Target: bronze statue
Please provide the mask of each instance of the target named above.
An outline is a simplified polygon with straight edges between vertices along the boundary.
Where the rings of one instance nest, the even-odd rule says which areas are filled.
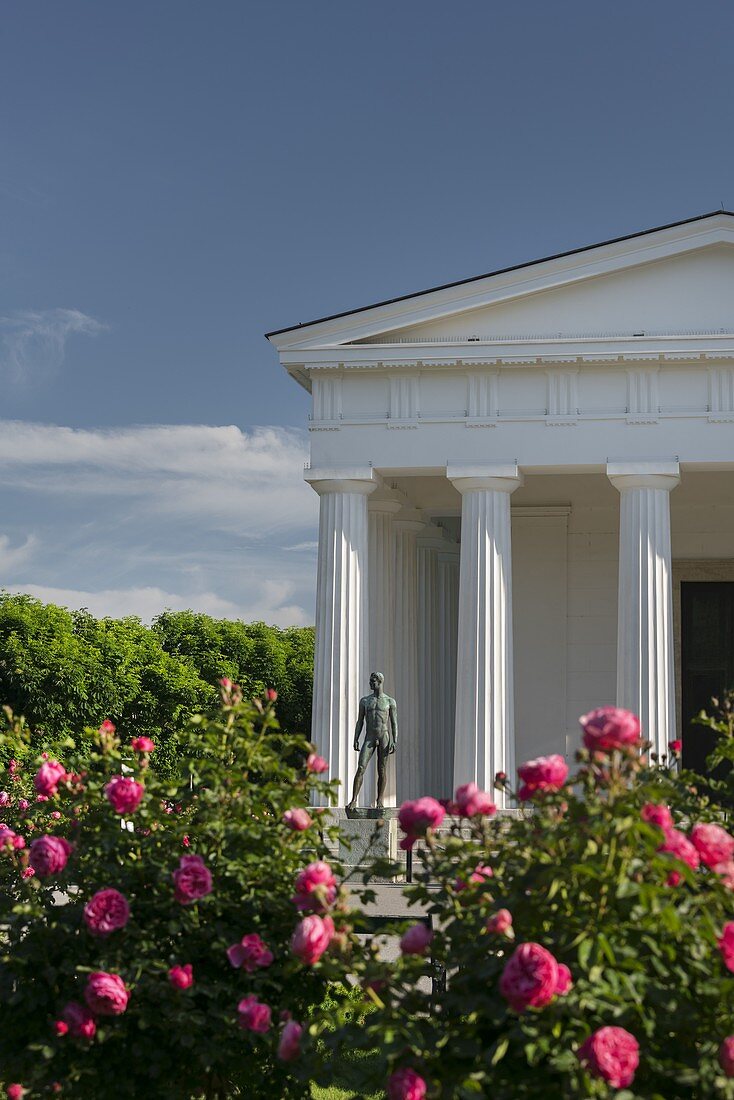
[[[360,699],[359,709],[354,738],[354,751],[359,751],[359,762],[353,785],[352,799],[346,808],[351,811],[355,809],[358,796],[362,788],[365,771],[376,749],[377,751],[377,792],[376,809],[383,810],[383,799],[386,782],[388,757],[395,752],[398,737],[397,708],[395,700],[383,692],[384,675],[379,672],[373,672],[370,677],[370,687],[373,693]],[[359,739],[362,727],[366,723],[365,739],[360,752]]]

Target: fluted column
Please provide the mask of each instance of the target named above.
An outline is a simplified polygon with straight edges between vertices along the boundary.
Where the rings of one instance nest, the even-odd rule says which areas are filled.
[[[510,494],[523,482],[516,465],[454,463],[447,466],[447,475],[462,495],[454,774],[454,785],[472,781],[491,791],[496,772],[500,769],[512,777],[515,769],[514,743],[513,666]],[[503,805],[503,795],[497,792],[498,803]]]
[[[417,551],[416,536],[425,524],[418,510],[405,508],[394,517],[393,524],[395,535],[395,642],[394,655],[395,677],[395,696],[398,710],[399,740],[396,765],[397,775],[397,797],[399,802],[421,796],[420,741],[418,687]]]
[[[446,545],[438,552],[437,563],[439,662],[438,736],[436,740],[435,770],[436,786],[435,797],[451,797],[453,789],[457,655],[459,578],[459,550],[457,545],[445,540]]]
[[[421,784],[423,793],[436,797],[441,779],[437,764],[439,753],[438,739],[440,735],[439,686],[441,675],[439,652],[438,552],[443,543],[443,531],[430,523],[417,537],[418,616],[418,713]]]
[[[617,705],[633,711],[640,716],[643,737],[652,742],[652,752],[668,753],[668,742],[676,737],[671,562],[670,493],[680,482],[678,461],[660,462],[609,462],[606,474],[620,493],[620,521],[617,656]]]
[[[371,467],[363,470],[308,470],[305,476],[320,497],[319,539],[317,577],[314,686],[312,720],[312,739],[330,764],[330,777],[340,779],[339,804],[344,805],[349,800],[357,757],[353,750],[353,736],[360,698],[368,692],[368,594],[367,589],[368,533],[367,497],[377,485]]]
[[[394,659],[395,547],[394,516],[402,507],[399,494],[387,489],[379,489],[368,498],[369,550],[369,671],[380,671],[385,676],[384,689],[387,695],[396,697]],[[389,756],[387,771],[387,781],[383,801],[385,806],[396,806],[396,754]],[[373,806],[376,795],[376,768],[372,765],[366,774],[360,801],[365,806]],[[399,730],[401,714],[398,710]]]

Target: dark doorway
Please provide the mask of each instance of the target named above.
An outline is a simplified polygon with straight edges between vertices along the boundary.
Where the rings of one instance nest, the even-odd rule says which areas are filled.
[[[707,775],[706,758],[713,749],[717,736],[714,731],[692,723],[692,719],[703,709],[711,713],[711,698],[720,696],[723,691],[734,687],[734,582],[681,582],[681,642],[683,766]]]

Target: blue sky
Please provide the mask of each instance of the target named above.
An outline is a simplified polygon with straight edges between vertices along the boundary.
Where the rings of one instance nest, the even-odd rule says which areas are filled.
[[[639,0],[373,1],[129,0],[123,4],[8,0],[0,33],[0,585],[103,613],[153,615],[165,605],[285,623],[312,620],[316,497],[299,482],[306,449],[307,396],[281,371],[262,334],[267,330],[734,204],[734,96],[730,74],[734,8],[728,0]]]

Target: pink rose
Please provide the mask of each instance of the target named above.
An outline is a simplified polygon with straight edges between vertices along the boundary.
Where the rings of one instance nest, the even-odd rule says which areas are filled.
[[[729,862],[734,856],[734,838],[727,831],[717,824],[708,824],[701,823],[694,825],[690,835],[690,839],[700,855],[701,861],[707,868],[712,868],[717,864]]]
[[[713,867],[713,871],[721,877],[722,883],[726,888],[734,891],[734,859],[727,862],[718,864]]]
[[[627,1088],[632,1082],[639,1063],[639,1044],[633,1035],[621,1027],[607,1026],[596,1030],[581,1046],[578,1053],[579,1059],[585,1064],[592,1075],[603,1079],[616,1089]]]
[[[605,706],[597,709],[581,717],[579,721],[583,731],[583,743],[588,750],[606,752],[637,746],[640,741],[640,720],[630,711],[612,706]]]
[[[311,910],[322,911],[332,905],[337,896],[337,884],[336,879],[329,864],[324,861],[314,861],[300,872],[295,881],[295,896],[291,899],[299,910]]]
[[[300,1042],[303,1032],[303,1026],[295,1020],[288,1020],[283,1029],[279,1042],[277,1050],[277,1056],[281,1061],[288,1062],[296,1060],[301,1054]]]
[[[24,799],[19,799],[18,804],[18,808],[21,812],[25,812],[29,808],[30,804],[29,800],[22,798]]]
[[[55,1020],[54,1023],[54,1030],[57,1037],[62,1037],[66,1035],[69,1031],[69,1026],[65,1021],[61,1020]]]
[[[96,892],[84,907],[83,917],[89,931],[96,936],[106,936],[117,930],[122,929],[127,924],[130,914],[129,905],[125,896],[112,887]]]
[[[491,866],[479,864],[469,876],[469,884],[478,884],[484,882],[488,879],[493,877],[494,872]],[[461,878],[457,878],[454,883],[454,887],[457,892],[461,892],[467,888],[468,883]]]
[[[265,1033],[271,1028],[272,1016],[270,1007],[264,1003],[258,1002],[254,994],[250,994],[238,1003],[238,1024],[244,1030],[248,1030],[258,1033]]]
[[[682,751],[682,740],[676,739],[669,742],[668,746],[671,752],[675,755],[679,755]]]
[[[57,874],[64,870],[73,847],[65,838],[48,835],[44,835],[35,839],[30,845],[29,856],[30,862],[39,877],[45,877]]]
[[[328,770],[328,762],[321,756],[311,752],[308,757],[306,763],[307,771],[314,774],[320,774]]]
[[[7,826],[0,823],[0,850],[7,849],[8,851],[17,850],[22,850],[25,846],[25,839]]]
[[[61,1014],[61,1020],[67,1027],[72,1037],[85,1040],[91,1040],[96,1032],[96,1024],[94,1018],[87,1008],[80,1003],[72,1001],[65,1006]]]
[[[212,889],[212,875],[201,857],[197,855],[185,855],[180,857],[179,866],[172,874],[175,887],[174,896],[176,901],[182,904],[190,904],[202,898],[210,893]]]
[[[519,944],[506,963],[500,980],[500,991],[515,1011],[521,1012],[530,1007],[543,1007],[550,1003],[556,993],[559,980],[559,965],[553,954],[541,945],[533,942]]]
[[[144,785],[130,777],[120,775],[112,777],[104,789],[108,800],[117,814],[123,815],[132,814],[136,810],[144,795]]]
[[[572,987],[573,983],[572,975],[570,969],[564,964],[558,963],[558,979],[555,991],[557,995],[562,996],[566,995]]]
[[[425,923],[421,922],[417,922],[408,929],[402,936],[400,942],[401,951],[403,955],[424,955],[433,938],[433,933]]]
[[[666,832],[673,828],[673,819],[669,808],[663,804],[647,803],[642,807],[641,814],[642,820],[648,823],[656,826]]]
[[[698,851],[682,832],[671,828],[666,834],[663,842],[656,850],[661,853],[667,853],[688,865],[691,869],[695,870],[699,867],[700,859]],[[680,872],[674,869],[668,876],[667,883],[672,886],[676,886],[683,880]]]
[[[718,1056],[719,1064],[727,1077],[734,1077],[734,1034],[724,1039],[719,1049]]]
[[[134,751],[142,753],[152,753],[155,749],[155,743],[149,738],[145,736],[140,736],[133,739],[131,743],[131,746]]]
[[[326,951],[335,934],[334,924],[329,916],[323,917],[313,914],[304,918],[296,928],[291,941],[291,951],[307,965],[314,965]]]
[[[184,990],[190,988],[194,983],[192,963],[191,964],[175,965],[168,970],[168,977],[171,984],[175,989]]]
[[[6,1093],[8,1100],[22,1100],[26,1092],[25,1088],[21,1084],[15,1083],[7,1086]]]
[[[500,934],[504,934],[512,928],[513,921],[512,916],[509,910],[504,908],[499,910],[488,919],[486,926],[488,933]]]
[[[294,831],[305,831],[312,825],[312,819],[308,812],[302,808],[296,808],[285,812],[282,819],[285,824]]]
[[[436,799],[426,796],[413,801],[406,801],[401,805],[398,816],[400,825],[407,836],[399,843],[403,850],[411,850],[416,840],[425,835],[429,828],[436,828],[440,826],[445,816],[445,809]]]
[[[488,792],[481,790],[475,783],[471,782],[461,786],[456,790],[455,799],[460,815],[470,818],[476,816],[492,816],[497,812],[497,808]]]
[[[728,970],[734,972],[734,921],[730,921],[725,924],[722,931],[722,935],[717,942],[724,964]]]
[[[51,797],[56,795],[59,783],[64,782],[68,777],[64,767],[56,761],[48,761],[41,765],[34,779],[34,786],[37,793],[47,797]]]
[[[553,792],[559,790],[565,783],[568,775],[569,769],[563,757],[559,754],[554,754],[547,756],[542,756],[526,762],[518,768],[518,774],[523,783],[518,792],[518,797],[522,800],[531,799],[538,792]]]
[[[103,734],[111,735],[115,733],[116,729],[115,725],[108,719],[104,719],[99,728],[99,732]]]
[[[121,977],[115,974],[104,972],[94,972],[89,976],[84,993],[86,1003],[90,1010],[97,1015],[108,1016],[120,1015],[125,1012],[129,998],[129,994]]]
[[[240,942],[228,947],[226,954],[231,965],[236,968],[244,968],[246,972],[251,973],[260,968],[267,968],[272,964],[274,956],[262,939],[257,933],[251,933],[244,936]]]
[[[404,1067],[394,1072],[389,1078],[387,1086],[387,1094],[388,1100],[424,1100],[427,1093],[427,1086],[425,1080],[413,1069],[409,1067]]]
[[[12,802],[12,799],[9,793],[5,791],[0,791],[0,807],[5,808],[10,806]]]

